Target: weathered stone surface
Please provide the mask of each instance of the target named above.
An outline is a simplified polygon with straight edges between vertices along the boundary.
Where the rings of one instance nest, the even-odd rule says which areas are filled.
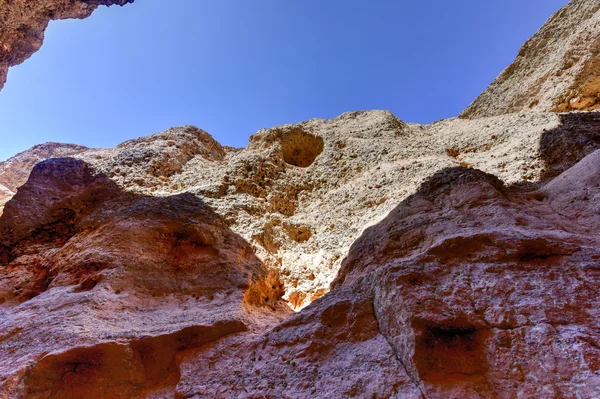
[[[577,391],[576,383],[596,388],[594,364],[560,363],[557,378],[535,386],[524,361],[541,362],[535,355],[554,356],[556,352],[528,349],[536,329],[549,325],[558,330],[543,336],[566,342],[568,354],[592,363],[596,352],[580,342],[594,342],[593,313],[585,299],[597,286],[593,269],[596,240],[593,227],[581,229],[595,209],[599,120],[597,113],[558,114],[534,113],[470,120],[453,119],[426,126],[404,124],[385,111],[348,113],[329,121],[318,120],[260,131],[245,149],[222,148],[207,133],[192,127],[177,128],[109,149],[75,151],[76,158],[52,160],[39,164],[0,218],[0,259],[4,265],[0,280],[5,337],[0,340],[0,356],[8,360],[1,373],[6,394],[34,397],[119,397],[117,393],[190,397],[314,397],[316,391],[332,397],[471,397],[476,391],[489,398],[504,391],[525,397],[543,396],[554,390],[567,397]],[[139,360],[139,344],[162,359],[152,367]],[[174,351],[172,342],[194,330],[192,343]],[[517,353],[507,354],[500,334],[509,334]],[[326,294],[323,298],[281,324],[293,308],[300,309]],[[499,375],[500,371],[517,364],[521,374]],[[81,372],[63,373],[72,364],[85,364]],[[592,315],[580,320],[574,302]],[[542,182],[576,165],[544,187]],[[114,381],[115,390],[105,390],[102,381]],[[577,277],[589,282],[579,287]],[[90,390],[74,389],[85,383]],[[361,238],[346,252],[369,224]]]
[[[98,170],[106,174],[125,190],[151,195],[168,195],[185,192],[194,193],[224,217],[229,227],[244,237],[255,249],[257,254],[268,266],[278,269],[285,284],[285,297],[294,308],[301,308],[326,292],[351,244],[358,238],[365,227],[378,221],[440,169],[460,166],[477,168],[496,175],[507,184],[526,182],[530,184],[555,176],[600,146],[599,117],[595,114],[554,114],[536,113],[472,120],[453,119],[426,126],[404,124],[387,111],[350,112],[331,120],[316,120],[263,130],[251,137],[248,147],[241,149],[224,148],[212,141],[207,134],[193,127],[178,128],[143,139],[143,152],[137,144],[125,143],[115,149],[87,151],[77,155]],[[177,161],[170,173],[149,173],[162,158]],[[192,143],[189,133],[204,135],[206,141],[193,144],[194,151],[183,149]],[[290,154],[305,154],[291,161],[304,160],[301,166],[290,163]]]
[[[257,311],[244,295],[269,275],[246,242],[229,230],[211,208],[189,193],[168,197],[152,197],[122,192],[104,175],[94,175],[84,162],[70,158],[47,160],[35,167],[28,181],[8,204],[0,222],[0,254],[2,273],[0,279],[0,358],[0,396],[42,398],[103,398],[132,397],[143,392],[168,388],[178,382],[175,358],[178,353],[235,332],[245,331],[265,322],[255,320]],[[277,304],[280,288],[271,277],[270,286],[263,285],[261,295],[273,298],[266,320],[278,318],[287,308]]]
[[[521,48],[515,61],[500,74],[492,83],[460,116],[466,118],[478,118],[534,110],[561,112],[572,111],[588,111],[600,109],[600,65],[598,54],[600,47],[600,0],[573,0],[559,11]]]
[[[299,309],[327,292],[350,246],[367,226],[377,222],[441,168],[460,166],[477,168],[497,176],[507,184],[531,184],[554,177],[600,146],[600,118],[597,113],[574,113],[570,114],[528,113],[474,120],[452,119],[429,125],[405,124],[386,111],[350,112],[332,120],[316,120],[259,131],[252,137],[247,148],[235,149],[220,146],[206,132],[191,126],[178,128],[121,144],[113,149],[92,149],[64,147],[62,151],[84,160],[97,172],[105,174],[123,190],[144,195],[164,196],[191,192],[222,216],[227,226],[247,240],[267,267],[276,269],[285,285],[285,298],[292,307]],[[27,167],[40,157],[39,150],[32,155],[17,157],[6,162],[14,168],[19,165],[19,179],[27,175]],[[286,154],[310,154],[311,165],[298,166],[286,162]],[[62,154],[57,150],[47,155]]]
[[[31,171],[36,164],[48,158],[66,157],[74,155],[86,150],[86,147],[72,144],[50,143],[37,145],[26,151],[20,153],[3,162],[0,162],[0,215],[2,214],[3,208],[7,201],[12,197],[19,187],[23,185],[27,180]]]
[[[595,233],[600,222],[592,210],[600,206],[600,152],[595,152],[538,191],[531,192],[503,186],[495,177],[474,170],[452,169],[440,172],[378,225],[366,231],[353,246],[334,285],[365,284],[374,287],[374,306],[380,329],[427,398],[511,397],[595,397],[600,393],[598,311],[593,298],[600,282],[597,267],[599,236]]]
[[[596,3],[576,0],[555,16],[524,48],[512,71],[505,72],[463,116],[428,125],[406,124],[387,111],[351,112],[330,120],[315,120],[258,131],[243,150],[222,146],[203,130],[188,125],[124,143],[111,150],[52,144],[34,148],[0,165],[0,194],[8,202],[0,219],[0,397],[5,398],[457,398],[600,398],[600,339],[598,305],[600,242],[600,112],[553,113],[555,99],[594,92],[593,72],[584,72],[596,54],[590,43],[598,32]],[[576,47],[580,64],[560,79],[541,77]]]
[[[534,193],[519,187],[507,187],[494,177],[477,170],[458,167],[443,170],[422,185],[416,193],[405,200],[380,223],[366,230],[351,248],[330,293],[267,333],[233,336],[184,358],[177,397],[196,398],[240,398],[253,397],[284,398],[341,397],[427,398],[596,397],[600,392],[600,333],[596,327],[599,316],[594,297],[600,281],[596,260],[600,258],[597,216],[590,218],[590,211],[600,206],[600,150]],[[573,198],[581,204],[565,214]]]

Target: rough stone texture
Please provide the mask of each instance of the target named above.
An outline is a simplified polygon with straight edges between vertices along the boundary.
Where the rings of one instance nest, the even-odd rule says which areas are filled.
[[[550,114],[534,113],[473,120],[452,119],[427,126],[403,124],[386,111],[348,113],[330,121],[319,120],[264,130],[253,136],[246,150],[221,147],[204,132],[192,127],[178,128],[104,150],[86,150],[73,157],[39,163],[0,217],[1,305],[4,335],[0,340],[2,390],[10,397],[156,397],[273,397],[425,397],[429,398],[498,397],[593,397],[598,386],[594,297],[598,284],[594,266],[599,258],[593,215],[597,213],[600,116],[595,113]],[[566,355],[547,366],[544,359],[557,357],[561,349]],[[286,163],[286,152],[295,163],[313,161],[309,166]],[[290,308],[298,309],[314,303],[290,318]],[[541,183],[576,165],[547,184]],[[473,168],[494,172],[499,178]],[[552,373],[537,371],[551,366]]]
[[[301,308],[326,292],[351,244],[358,238],[365,227],[378,221],[441,168],[460,166],[477,168],[496,175],[508,184],[523,182],[531,183],[555,176],[600,146],[600,120],[597,114],[558,114],[533,113],[475,120],[451,119],[427,126],[405,124],[386,111],[346,113],[332,120],[316,120],[263,130],[251,137],[248,147],[243,149],[222,148],[202,131],[192,127],[178,128],[143,139],[143,147],[135,141],[125,143],[112,150],[93,150],[76,155],[129,191],[160,196],[186,192],[193,193],[222,215],[229,227],[249,242],[266,265],[280,271],[286,288],[285,297],[294,308]],[[164,160],[171,161],[166,169],[155,167]],[[192,140],[197,134],[202,140]]]
[[[559,11],[521,48],[515,61],[500,74],[494,81],[460,116],[466,118],[477,118],[533,110],[562,112],[581,110],[589,111],[600,109],[600,64],[598,56],[600,49],[600,0],[573,0]]]
[[[43,45],[44,32],[50,20],[54,20],[75,18],[80,19],[86,18],[100,5],[123,5],[135,1],[133,0],[10,0],[0,1],[0,91],[5,84],[9,67],[17,65],[25,61]]]
[[[532,192],[521,187],[506,187],[496,178],[477,170],[458,167],[441,170],[388,215],[382,222],[366,230],[351,248],[330,293],[263,335],[246,334],[222,340],[182,359],[178,398],[310,398],[314,397],[405,398],[592,398],[600,396],[600,332],[597,327],[599,315],[595,299],[600,280],[598,261],[600,257],[598,230],[600,220],[594,215],[600,207],[600,150],[540,189]]]
[[[108,150],[52,144],[34,148],[0,165],[0,193],[7,202],[0,220],[0,398],[441,398],[600,398],[600,337],[597,295],[600,284],[600,112],[551,113],[554,99],[594,91],[593,84],[571,90],[578,69],[549,82],[524,78],[553,68],[569,49],[578,48],[582,69],[596,55],[588,44],[598,32],[596,3],[576,0],[555,16],[523,49],[512,74],[505,72],[475,104],[470,119],[454,118],[428,125],[406,124],[387,111],[349,112],[327,121],[319,119],[257,131],[245,149],[225,148],[197,127],[185,126],[127,142]],[[529,109],[542,93],[549,96]]]
[[[192,126],[178,128],[121,144],[114,149],[91,149],[63,147],[47,155],[70,154],[86,161],[96,172],[105,174],[123,190],[144,195],[163,196],[186,193],[193,193],[220,214],[228,226],[250,243],[267,267],[278,270],[285,285],[285,299],[295,308],[299,309],[326,293],[352,243],[358,238],[365,227],[378,221],[441,168],[460,166],[476,168],[496,175],[507,184],[528,184],[554,177],[600,146],[600,116],[595,113],[554,114],[550,113],[527,113],[473,120],[451,119],[428,125],[405,124],[386,111],[349,112],[331,120],[315,120],[263,130],[252,136],[248,148],[236,149],[221,146],[205,132]],[[22,178],[41,152],[32,150],[7,162]],[[301,154],[291,160],[311,159],[311,165],[290,165],[289,154]]]
[[[366,231],[351,249],[334,286],[358,284],[374,287],[374,307],[379,326],[413,379],[418,381],[424,396],[429,398],[526,397],[595,397],[600,395],[598,310],[592,298],[600,283],[598,271],[598,220],[595,215],[600,204],[600,152],[595,152],[538,191],[523,191],[505,187],[494,177],[478,171],[455,168],[439,172],[378,225]]]
[[[0,215],[2,214],[4,205],[27,180],[31,171],[36,164],[46,159],[52,158],[72,156],[88,149],[79,145],[55,143],[45,143],[47,144],[37,145],[28,150],[18,154],[4,162],[0,162]]]
[[[286,306],[276,306],[282,290],[276,281],[264,284],[269,275],[246,242],[225,226],[220,217],[191,193],[167,197],[152,197],[122,192],[104,175],[94,175],[84,162],[70,158],[46,160],[35,167],[29,180],[8,204],[0,222],[0,255],[2,271],[0,282],[0,397],[57,398],[123,398],[168,389],[179,381],[175,358],[179,353],[231,333],[255,329],[286,314]],[[249,292],[273,300],[267,315],[246,300]]]

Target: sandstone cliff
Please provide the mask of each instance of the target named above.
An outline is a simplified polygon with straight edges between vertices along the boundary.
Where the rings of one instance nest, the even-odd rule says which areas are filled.
[[[460,116],[466,118],[475,118],[534,110],[561,112],[583,110],[588,111],[600,109],[600,63],[597,58],[600,47],[600,0],[573,0],[565,7],[556,13],[539,32],[534,35],[520,50],[514,63],[505,69],[500,75]]]
[[[0,397],[15,398],[567,398],[579,399],[600,397],[600,334],[598,329],[600,169],[600,112],[556,113],[556,99],[593,98],[593,72],[584,72],[597,56],[590,44],[598,33],[596,3],[576,0],[558,13],[525,46],[510,73],[505,72],[461,117],[426,125],[406,124],[387,111],[349,112],[330,120],[319,119],[260,130],[243,150],[222,146],[203,130],[189,125],[129,141],[109,150],[47,143],[0,164],[0,193],[7,202],[0,220]],[[580,56],[572,72],[545,77],[544,68],[558,68],[570,48]]]

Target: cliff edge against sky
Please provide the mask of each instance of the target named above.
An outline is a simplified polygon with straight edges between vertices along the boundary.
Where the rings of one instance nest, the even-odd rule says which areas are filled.
[[[596,38],[600,36],[600,2],[574,0],[554,16],[522,49],[517,59],[461,116],[427,125],[407,124],[386,111],[349,112],[330,120],[317,119],[258,131],[243,150],[222,146],[206,132],[193,126],[177,127],[102,150],[55,143],[39,145],[0,164],[0,398],[471,398],[594,398],[600,396],[600,339],[597,294],[600,284],[600,114],[596,112]],[[48,19],[87,16],[100,2],[13,2],[0,6],[6,22],[0,32],[5,70],[38,49]]]

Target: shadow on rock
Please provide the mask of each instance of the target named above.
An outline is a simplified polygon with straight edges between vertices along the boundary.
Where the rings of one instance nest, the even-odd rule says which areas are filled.
[[[334,283],[331,295],[343,287],[366,286],[373,290],[375,315],[379,328],[411,378],[427,398],[467,398],[515,396],[525,397],[592,396],[599,382],[594,373],[600,365],[600,351],[595,343],[600,341],[594,326],[600,315],[593,299],[600,282],[595,263],[600,257],[597,234],[591,233],[600,226],[600,221],[588,211],[599,205],[600,152],[595,152],[537,192],[504,186],[496,177],[474,169],[452,168],[439,171],[377,225],[367,229],[351,248]],[[589,198],[579,213],[566,209],[565,192],[572,196]],[[566,165],[552,164],[558,169]],[[580,153],[588,150],[581,146]]]
[[[578,113],[571,113],[559,114],[561,122],[560,126],[554,129],[544,132],[540,141],[540,151],[541,157],[545,165],[544,179],[550,179],[555,177],[574,165],[586,156],[600,148],[600,112],[586,112]]]
[[[268,312],[282,316],[290,311],[282,302],[283,286],[276,273],[267,271],[248,243],[229,229],[218,214],[196,196],[187,194],[164,197],[153,197],[122,191],[106,176],[94,173],[85,162],[68,157],[43,161],[34,168],[28,181],[7,204],[0,220],[0,302],[4,305],[0,342],[0,384],[8,395],[22,395],[23,382],[29,398],[54,397],[119,398],[119,391],[132,395],[177,384],[176,356],[181,352],[215,340],[227,334],[249,330],[253,312]],[[34,365],[20,376],[18,370],[32,360]],[[123,362],[129,365],[126,372],[119,371]],[[187,331],[195,332],[186,344]],[[83,390],[83,385],[99,388]],[[111,379],[111,386],[100,382]],[[162,379],[159,371],[168,370]]]

